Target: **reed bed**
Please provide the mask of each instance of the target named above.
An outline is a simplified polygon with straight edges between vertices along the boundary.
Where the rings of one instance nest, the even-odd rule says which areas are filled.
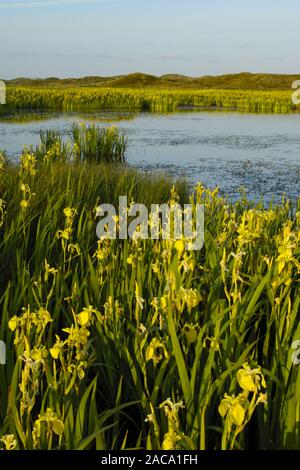
[[[143,111],[173,111],[181,107],[193,107],[208,108],[212,107],[223,108],[231,108],[243,111],[254,112],[287,113],[300,109],[292,103],[292,93],[288,91],[218,90],[208,89],[166,89],[144,88],[140,89],[120,88],[72,87],[49,87],[37,88],[15,87],[9,86],[7,90],[7,106],[16,109],[51,109],[68,111],[82,109],[129,109]]]
[[[300,230],[300,205],[293,207],[285,200],[278,206],[253,205],[244,196],[234,204],[199,184],[191,193],[183,182],[173,183],[165,177],[141,174],[123,165],[43,159],[24,152],[18,165],[12,166],[1,156],[0,173],[0,338],[7,344],[7,363],[0,366],[0,445],[7,449],[224,449],[300,449],[299,415],[300,411],[298,352],[300,336]],[[147,204],[185,202],[206,204],[205,247],[199,251],[187,251],[183,240],[142,240],[138,236],[127,240],[96,240],[96,207],[104,201],[116,205],[120,195],[128,195],[128,200]],[[54,136],[47,135],[43,142],[45,156],[58,143]]]
[[[92,163],[98,164],[103,163],[107,163],[116,164],[125,163],[125,157],[127,145],[127,138],[124,132],[120,132],[116,127],[100,128],[93,124],[89,125],[82,123],[78,124],[74,123],[65,137],[60,131],[52,130],[40,131],[40,143],[34,150],[32,146],[28,148],[24,148],[22,157],[24,161],[31,159],[37,167],[50,165],[55,162]]]

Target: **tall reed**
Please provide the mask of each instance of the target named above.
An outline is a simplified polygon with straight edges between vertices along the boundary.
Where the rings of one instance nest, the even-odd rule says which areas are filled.
[[[45,109],[68,110],[91,109],[118,109],[122,108],[146,111],[173,111],[181,107],[191,106],[203,108],[212,107],[235,109],[243,111],[254,112],[287,113],[300,109],[292,103],[292,94],[288,91],[219,90],[207,89],[166,89],[144,88],[140,89],[120,88],[70,87],[29,88],[21,87],[8,87],[7,98],[8,106],[17,109]]]

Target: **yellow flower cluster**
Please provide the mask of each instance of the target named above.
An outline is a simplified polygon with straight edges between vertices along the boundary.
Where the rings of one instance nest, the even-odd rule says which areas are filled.
[[[13,331],[15,337],[14,341],[20,356],[23,365],[21,375],[20,389],[21,393],[20,408],[20,413],[22,417],[25,413],[30,414],[36,402],[36,397],[39,395],[41,383],[41,377],[45,371],[45,361],[48,355],[48,352],[44,345],[44,337],[47,325],[53,322],[49,313],[44,307],[32,312],[29,306],[20,317],[14,316],[9,320],[8,325],[11,331]]]
[[[96,317],[101,315],[91,306],[85,308],[78,314],[74,316],[75,323],[67,328],[63,328],[62,331],[67,334],[67,338],[63,341],[60,336],[56,334],[56,342],[50,350],[50,354],[54,361],[53,367],[54,371],[53,380],[53,387],[57,389],[62,386],[64,395],[68,395],[73,389],[78,390],[79,384],[85,377],[85,371],[88,365],[88,357],[89,341],[90,332],[88,328],[93,325]],[[56,373],[59,363],[61,365],[59,377]]]
[[[146,361],[148,361],[152,360],[154,364],[155,365],[156,365],[161,361],[168,358],[169,356],[166,346],[163,342],[156,338],[153,338],[147,348],[146,353]]]
[[[12,434],[8,434],[1,437],[0,438],[0,442],[4,444],[4,448],[6,451],[10,451],[16,449],[17,445],[17,441],[14,435]]]
[[[48,408],[45,414],[40,414],[37,420],[34,422],[32,435],[33,439],[33,443],[35,448],[40,448],[40,441],[43,425],[46,429],[47,437],[48,442],[52,440],[52,436],[53,434],[61,438],[64,432],[64,424],[57,414],[52,409]]]
[[[36,175],[37,170],[36,168],[37,162],[35,154],[25,149],[24,153],[21,155],[20,160],[20,174],[25,176],[32,177]]]
[[[202,299],[200,292],[195,289],[190,288],[190,289],[181,286],[178,290],[173,290],[173,299],[170,300],[169,294],[164,294],[160,299],[160,306],[163,311],[167,312],[169,304],[172,308],[177,310],[181,315],[186,307],[189,313],[195,308],[197,308]],[[158,305],[158,302],[154,302],[153,305]]]
[[[227,447],[227,442],[231,440],[230,448],[233,449],[236,438],[243,430],[246,425],[250,420],[257,406],[262,403],[267,404],[267,397],[266,393],[259,392],[262,388],[266,389],[266,383],[260,367],[253,368],[252,370],[246,362],[241,369],[237,373],[237,380],[239,385],[243,391],[237,396],[225,394],[224,397],[219,406],[219,413],[225,420],[225,424],[222,441],[223,449]],[[232,436],[232,429],[235,425],[235,429]]]
[[[273,222],[276,218],[276,214],[273,210],[263,211],[253,209],[243,212],[240,224],[237,229],[238,235],[236,241],[239,246],[253,242],[260,238],[263,234],[265,229],[265,236],[268,237],[268,225]]]
[[[57,231],[57,238],[61,240],[62,247],[64,252],[65,260],[68,252],[70,256],[74,255],[79,256],[81,252],[78,243],[72,243],[73,226],[74,218],[77,213],[77,209],[68,207],[63,210],[65,217],[65,228]]]
[[[176,450],[178,443],[183,439],[183,434],[180,430],[180,426],[178,414],[180,408],[184,408],[183,402],[181,401],[177,403],[173,403],[169,397],[167,400],[160,404],[160,408],[163,409],[168,421],[168,432],[164,436],[162,447],[163,450]]]
[[[29,206],[31,200],[33,196],[35,196],[34,192],[33,194],[28,184],[22,183],[20,187],[20,189],[22,193],[22,199],[20,205],[22,210],[26,210]]]
[[[284,226],[283,231],[283,236],[277,236],[276,238],[278,249],[278,255],[276,261],[278,264],[278,271],[280,275],[286,266],[291,267],[291,263],[295,263],[300,273],[300,263],[295,259],[294,255],[294,251],[296,247],[300,244],[299,233],[298,231],[298,239],[296,234],[291,230],[291,221]]]
[[[55,344],[48,350],[45,345],[45,337],[46,327],[53,321],[48,311],[42,308],[32,312],[29,307],[21,316],[13,316],[9,321],[9,327],[15,337],[14,342],[22,363],[20,389],[21,393],[20,408],[20,415],[30,414],[34,407],[37,397],[40,393],[43,382],[43,378],[46,374],[48,382],[54,390],[60,390],[65,396],[74,390],[78,390],[79,384],[85,376],[85,371],[88,365],[88,350],[89,346],[88,339],[90,335],[89,328],[94,322],[95,316],[100,314],[92,306],[84,308],[79,314],[74,315],[74,324],[67,328],[61,330],[68,335],[64,341],[57,334]]]

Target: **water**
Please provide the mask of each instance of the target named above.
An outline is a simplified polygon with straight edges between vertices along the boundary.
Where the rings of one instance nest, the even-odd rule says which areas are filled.
[[[129,164],[145,170],[154,171],[163,171],[174,177],[185,177],[193,184],[200,181],[210,187],[219,186],[222,193],[228,194],[231,199],[238,198],[240,186],[245,188],[250,199],[257,199],[263,195],[266,202],[271,200],[280,201],[283,193],[295,201],[300,195],[299,189],[300,173],[300,115],[247,114],[234,112],[206,111],[181,111],[169,114],[105,112],[89,114],[69,113],[43,113],[31,115],[23,113],[8,119],[0,116],[0,148],[6,150],[10,158],[14,159],[18,158],[23,145],[37,144],[39,140],[39,130],[44,129],[58,129],[67,134],[72,122],[84,121],[102,126],[116,125],[127,132],[129,140],[127,159]]]

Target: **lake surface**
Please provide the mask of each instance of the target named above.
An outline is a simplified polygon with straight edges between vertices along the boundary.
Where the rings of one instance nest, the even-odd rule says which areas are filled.
[[[250,199],[258,199],[262,194],[266,202],[273,199],[280,201],[283,193],[295,201],[300,195],[300,115],[249,114],[234,112],[206,111],[185,111],[169,114],[109,112],[90,113],[41,113],[30,116],[24,112],[8,119],[0,115],[0,149],[5,149],[11,159],[17,159],[24,145],[36,145],[39,141],[39,130],[44,129],[58,129],[66,134],[72,123],[83,121],[101,126],[115,125],[126,131],[128,138],[127,160],[129,164],[148,171],[163,171],[174,177],[185,177],[193,184],[200,181],[210,187],[219,186],[222,193],[228,194],[231,199],[236,199],[239,194],[239,188],[244,186]]]

